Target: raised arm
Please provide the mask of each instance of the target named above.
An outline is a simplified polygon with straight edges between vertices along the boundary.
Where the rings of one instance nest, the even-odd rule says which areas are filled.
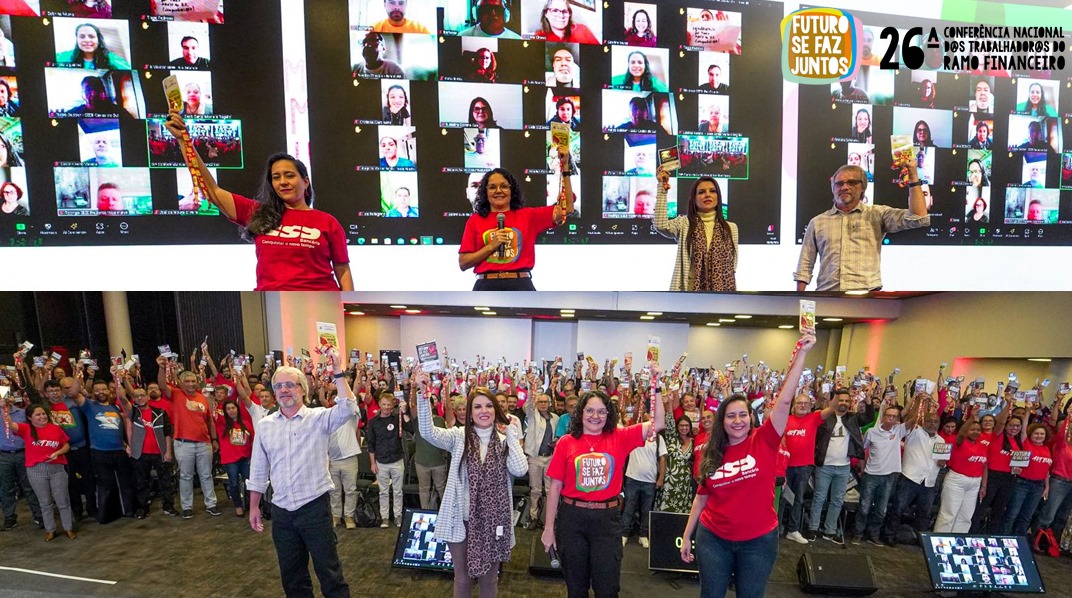
[[[677,238],[682,231],[676,220],[671,222],[668,217],[668,203],[667,194],[670,187],[670,174],[660,166],[656,172],[657,181],[656,190],[656,201],[654,209],[654,224],[656,231],[665,236]]]
[[[448,405],[444,415],[449,415],[448,429],[442,429],[433,425],[430,401],[419,397],[417,400],[418,428],[421,436],[434,446],[452,452],[456,436],[450,430],[453,425],[453,409]],[[413,372],[416,382],[417,392],[423,394],[428,387],[429,377],[418,364]]]
[[[183,137],[187,130],[186,124],[179,112],[172,109],[165,123],[166,127],[178,141],[182,155],[187,162],[188,167],[199,172],[205,184],[206,199],[219,208],[221,212],[233,221],[237,215],[233,194],[219,187],[208,168],[195,150],[189,153],[193,155],[192,164],[187,155],[187,148]]]
[[[771,422],[780,437],[784,432],[792,405],[804,366],[804,361],[807,353],[815,345],[816,339],[812,333],[805,333],[798,341],[792,354],[789,368],[775,401],[771,416]]]
[[[172,400],[172,395],[171,388],[168,382],[167,375],[168,362],[166,357],[161,355],[156,358],[156,362],[158,366],[158,370],[157,381],[162,393],[168,400]]]

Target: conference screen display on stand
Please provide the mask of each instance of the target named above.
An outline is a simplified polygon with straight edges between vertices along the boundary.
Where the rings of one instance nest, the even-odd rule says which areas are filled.
[[[972,534],[936,533],[920,533],[920,540],[934,589],[973,592],[988,592],[1045,593],[1044,585],[1028,541],[1025,536],[999,536]]]
[[[447,572],[453,572],[453,566],[448,543],[437,540],[433,537],[438,511],[406,508],[403,514],[392,562],[394,567]]]

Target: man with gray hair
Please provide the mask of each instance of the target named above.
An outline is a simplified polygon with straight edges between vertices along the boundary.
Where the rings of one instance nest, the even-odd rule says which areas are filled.
[[[867,184],[866,170],[857,165],[846,165],[838,168],[831,179],[831,189],[833,193],[833,207],[814,217],[807,226],[796,271],[794,277],[798,291],[803,291],[811,281],[813,268],[818,256],[820,265],[815,291],[879,290],[882,286],[880,268],[880,250],[885,234],[909,229],[929,226],[930,220],[915,161],[911,159],[907,165],[909,176],[909,210],[882,205],[868,205],[863,202]]]
[[[158,367],[158,383],[163,393],[163,397],[172,402],[171,418],[174,429],[174,457],[179,469],[179,490],[182,519],[193,518],[193,476],[197,472],[208,515],[219,516],[212,472],[213,453],[219,450],[218,441],[207,398],[199,391],[197,374],[188,370],[178,374],[179,387],[168,384],[167,370],[170,362],[162,354],[156,360]]]
[[[356,400],[342,369],[338,351],[331,347],[327,354],[338,394],[331,408],[305,406],[304,399],[309,394],[309,383],[303,371],[288,366],[278,368],[271,379],[280,410],[262,418],[256,426],[248,487],[250,495],[250,526],[258,534],[264,531],[260,506],[262,496],[270,480],[274,489],[272,535],[278,558],[283,589],[287,596],[312,596],[313,587],[307,566],[311,557],[322,594],[327,597],[350,597],[350,590],[344,578],[332,522],[329,495],[333,485],[329,470],[329,436],[352,420],[357,410]]]

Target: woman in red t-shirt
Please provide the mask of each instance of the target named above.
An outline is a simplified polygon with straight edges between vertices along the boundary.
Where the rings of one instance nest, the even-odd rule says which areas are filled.
[[[313,191],[305,164],[286,153],[274,153],[266,162],[264,181],[255,200],[241,196],[220,188],[196,150],[188,152],[184,138],[188,128],[179,112],[172,110],[164,125],[177,139],[188,168],[198,172],[204,183],[205,198],[229,219],[244,228],[241,236],[257,246],[257,291],[353,290],[345,233],[338,221],[328,213],[313,209]]]
[[[1039,422],[1029,426],[1021,436],[1024,450],[1030,452],[1030,458],[1028,466],[1024,468],[1011,468],[1017,477],[1011,498],[1003,519],[1004,523],[1001,533],[1006,534],[1022,535],[1026,534],[1040,501],[1049,498],[1049,476],[1053,461],[1049,444],[1051,434],[1049,428]]]
[[[64,468],[67,462],[64,456],[70,449],[69,438],[62,428],[52,423],[49,410],[44,405],[33,405],[27,413],[30,424],[12,422],[4,409],[4,425],[13,433],[17,434],[24,441],[27,476],[40,504],[42,519],[46,533],[45,542],[55,539],[56,529],[53,506],[58,507],[62,524],[68,538],[76,539],[68,489],[68,477]]]
[[[767,421],[753,431],[751,403],[744,394],[736,393],[719,406],[713,431],[703,454],[699,487],[682,538],[681,557],[686,563],[698,559],[700,579],[700,594],[705,597],[724,597],[732,578],[736,577],[736,595],[740,598],[761,598],[777,557],[778,543],[778,524],[775,502],[776,463],[781,442],[804,366],[805,355],[815,344],[815,335],[806,332],[798,341],[785,380]]]
[[[225,399],[222,404],[222,412],[214,416],[220,450],[220,463],[225,468],[228,477],[227,490],[237,517],[244,517],[249,495],[245,490],[245,481],[249,479],[253,443],[254,427],[251,420],[243,416],[237,402],[233,399]]]
[[[986,495],[988,447],[978,440],[983,432],[979,420],[967,417],[961,426],[948,462],[949,470],[943,482],[941,494],[940,509],[934,528],[935,532],[967,533],[970,529],[972,517],[979,499]]]
[[[663,402],[655,399],[651,421],[618,429],[618,408],[606,393],[597,390],[584,394],[571,417],[569,433],[558,440],[546,474],[551,480],[546,505],[546,522],[542,540],[546,551],[557,550],[569,596],[587,596],[591,586],[596,596],[617,596],[619,591],[622,550],[620,539],[620,498],[626,459],[633,450],[644,446],[647,437],[666,428]]]
[[[994,534],[1000,533],[1004,522],[1004,516],[1010,500],[1016,480],[1011,471],[1010,463],[1012,452],[1021,450],[1024,427],[1022,419],[1015,415],[1009,415],[1012,410],[1012,400],[1007,400],[992,430],[992,435],[988,443],[987,478],[987,492],[977,506],[972,519],[971,533],[980,533],[984,531]],[[991,416],[984,416],[981,422],[984,431],[980,436],[980,443],[986,435],[986,422]],[[983,522],[986,518],[990,523],[984,529]]]
[[[459,249],[459,266],[463,271],[473,268],[478,278],[472,290],[536,290],[529,274],[535,263],[535,238],[542,232],[565,222],[566,217],[574,211],[574,196],[570,180],[570,154],[559,152],[562,187],[558,202],[553,205],[534,208],[525,207],[520,185],[510,172],[501,168],[490,170],[481,180],[474,205],[474,212],[467,221]]]

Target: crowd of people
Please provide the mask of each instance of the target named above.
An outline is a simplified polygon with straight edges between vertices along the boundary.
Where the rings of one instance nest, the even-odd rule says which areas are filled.
[[[514,365],[481,357],[460,363],[443,350],[440,371],[428,374],[413,360],[351,353],[347,370],[333,348],[315,352],[323,358],[268,356],[257,373],[251,356],[228,353],[217,363],[205,341],[185,363],[165,345],[152,365],[122,355],[100,369],[86,352],[63,363],[54,357],[15,353],[16,366],[4,368],[3,432],[0,436],[0,495],[4,509],[3,532],[17,527],[16,503],[23,495],[47,542],[57,537],[56,510],[66,537],[73,539],[84,515],[106,524],[120,517],[195,516],[194,479],[199,481],[205,514],[220,516],[214,474],[226,471],[226,494],[233,513],[261,531],[274,512],[287,518],[288,533],[273,531],[286,589],[295,587],[294,545],[330,563],[334,549],[308,540],[303,508],[321,509],[323,528],[356,528],[357,481],[362,472],[376,476],[381,527],[402,526],[402,484],[407,470],[417,475],[421,509],[440,509],[435,536],[451,545],[458,589],[494,592],[499,563],[509,560],[514,539],[511,510],[521,511],[520,525],[541,532],[545,549],[558,551],[570,595],[617,593],[620,553],[635,531],[641,546],[649,548],[648,513],[654,510],[689,514],[681,558],[698,561],[703,595],[722,595],[733,579],[740,595],[762,596],[767,575],[743,575],[774,566],[779,535],[798,543],[895,545],[915,542],[915,531],[1029,535],[1036,550],[1058,557],[1072,506],[1072,406],[1064,383],[1050,397],[1048,381],[1022,389],[1015,378],[995,392],[940,369],[935,380],[884,378],[803,364],[815,337],[804,334],[784,371],[743,358],[723,367],[684,367],[685,356],[666,372],[653,363],[634,368],[631,354],[600,364],[590,356]],[[302,462],[323,461],[322,480],[288,480],[296,455],[273,450],[271,437],[261,438],[268,420],[277,436],[298,412],[328,417],[330,430],[304,423],[325,437],[303,448]],[[337,587],[345,587],[340,566],[316,570]],[[529,494],[512,496],[514,479],[528,480]],[[273,487],[289,487],[281,504],[274,504]],[[294,483],[310,496],[294,505]],[[359,456],[366,451],[371,471],[360,472]]]

